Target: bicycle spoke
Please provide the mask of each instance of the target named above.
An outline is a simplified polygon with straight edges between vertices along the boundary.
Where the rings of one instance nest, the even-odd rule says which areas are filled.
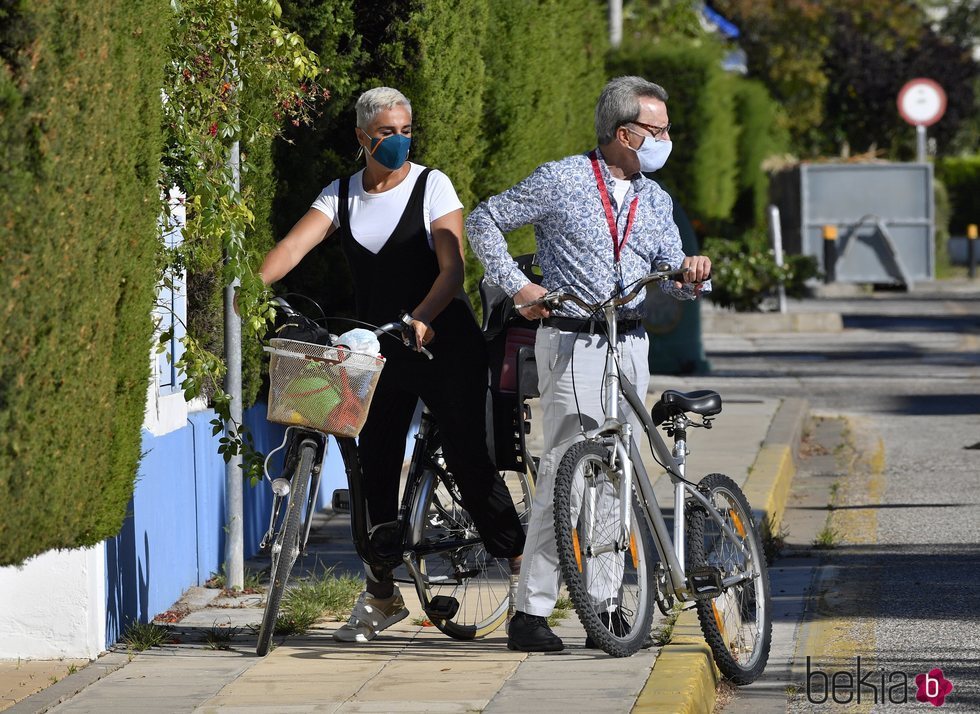
[[[581,442],[570,449],[561,462],[556,480],[555,525],[562,571],[572,599],[584,627],[591,638],[608,653],[620,656],[632,654],[646,641],[651,623],[653,595],[652,565],[647,559],[654,557],[649,531],[640,531],[647,523],[640,514],[634,495],[627,508],[631,513],[629,533],[625,528],[621,498],[621,477],[607,466],[608,452],[603,446],[589,442]]]
[[[757,531],[753,523],[749,506],[740,490],[729,478],[720,474],[711,474],[703,479],[699,487],[707,496],[707,501],[724,523],[725,529],[711,516],[696,507],[688,516],[689,560],[696,567],[717,568],[722,579],[736,579],[736,583],[727,587],[718,597],[697,603],[702,628],[717,663],[724,674],[738,684],[745,684],[755,680],[761,674],[768,657],[771,633],[771,616],[769,611],[768,576]]]

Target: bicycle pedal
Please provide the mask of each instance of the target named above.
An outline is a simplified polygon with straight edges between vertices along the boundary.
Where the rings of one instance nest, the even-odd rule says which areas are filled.
[[[342,513],[351,513],[351,507],[350,494],[348,489],[337,489],[333,491],[332,500],[332,507],[334,511]]]
[[[430,599],[425,611],[431,620],[450,620],[455,616],[459,609],[459,603],[457,599],[451,596],[437,595]]]
[[[697,600],[703,600],[712,599],[722,594],[723,588],[721,573],[718,569],[710,566],[694,567],[688,574],[688,580],[693,597]]]

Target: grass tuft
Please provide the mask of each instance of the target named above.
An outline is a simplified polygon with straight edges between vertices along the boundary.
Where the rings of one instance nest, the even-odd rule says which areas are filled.
[[[813,547],[819,549],[831,549],[836,546],[839,538],[839,533],[828,524],[819,532],[813,542]]]
[[[548,626],[553,628],[562,622],[569,614],[573,608],[571,600],[566,596],[560,596],[557,600],[553,611],[547,618]]]
[[[243,587],[241,591],[236,590],[229,590],[225,593],[231,595],[238,594],[246,594],[261,593],[265,591],[265,587],[262,582],[262,573],[246,568],[244,571],[243,582]],[[217,589],[226,590],[227,577],[224,571],[224,565],[222,565],[219,572],[212,573],[205,583],[205,587]]]
[[[276,627],[276,634],[286,635],[301,634],[305,632],[317,621],[325,617],[342,620],[348,617],[359,594],[364,589],[364,580],[349,574],[335,576],[332,568],[320,576],[315,576],[300,582],[285,592]]]
[[[206,647],[211,650],[231,650],[231,641],[240,633],[241,629],[235,627],[225,626],[223,627],[215,624],[212,628],[204,633]]]
[[[667,616],[663,625],[652,633],[652,637],[655,644],[662,647],[670,643],[672,639],[672,635],[675,623],[684,607],[679,603],[675,603],[671,614]]]
[[[163,627],[150,623],[142,623],[134,621],[126,628],[121,641],[132,651],[142,651],[159,646],[168,640],[170,633],[169,628]]]
[[[789,532],[781,522],[777,527],[775,513],[762,521],[761,537],[763,549],[763,554],[768,565],[772,565],[784,548]]]

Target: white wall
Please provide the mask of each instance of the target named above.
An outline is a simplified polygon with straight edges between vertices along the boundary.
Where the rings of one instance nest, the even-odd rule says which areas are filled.
[[[106,612],[105,546],[101,543],[89,548],[72,550],[50,551],[30,559],[21,567],[11,566],[0,568],[0,658],[46,659],[69,658],[95,658],[105,650]]]
[[[30,559],[22,567],[0,567],[0,658],[49,659],[63,658],[95,658],[106,649],[106,626],[107,596],[105,543],[85,549],[50,551]],[[148,388],[144,427],[156,437],[186,426],[188,410],[181,391],[175,384],[161,389],[161,380],[173,365],[153,350],[151,376]],[[176,315],[177,319],[166,308],[155,312],[162,325],[168,320],[175,321],[177,337],[182,334],[186,310],[184,275],[173,277],[174,291],[161,290],[160,297]],[[169,195],[174,225],[168,230],[162,227],[162,239],[170,248],[180,243],[185,218],[182,196],[175,188]],[[179,359],[181,346],[175,342],[173,360]],[[179,376],[171,373],[171,381]]]

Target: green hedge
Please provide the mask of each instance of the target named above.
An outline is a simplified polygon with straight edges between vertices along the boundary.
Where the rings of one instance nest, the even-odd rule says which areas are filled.
[[[673,150],[667,166],[657,175],[679,199],[692,219],[728,219],[736,200],[738,165],[738,125],[735,111],[734,84],[720,66],[720,50],[711,44],[693,44],[678,40],[639,46],[627,46],[610,56],[609,65],[610,74],[636,74],[662,85],[669,93],[668,110],[674,128],[671,132]]]
[[[734,221],[744,228],[766,224],[769,177],[762,167],[763,161],[769,156],[787,151],[789,141],[787,132],[778,120],[781,110],[764,85],[757,81],[733,77],[734,93],[737,122],[739,129],[737,144],[738,152],[738,172],[737,176],[738,196],[733,212]]]
[[[49,549],[91,545],[119,531],[134,486],[149,371],[159,214],[157,179],[160,150],[160,97],[169,4],[166,0],[61,0],[43,3],[5,2],[0,10],[0,566],[15,563]]]
[[[277,237],[284,235],[328,182],[358,170],[352,105],[361,91],[384,84],[401,89],[413,104],[415,128],[411,158],[444,171],[451,179],[468,211],[479,200],[520,180],[542,162],[589,148],[593,143],[592,116],[596,99],[604,81],[605,23],[603,8],[592,0],[542,0],[530,4],[521,0],[448,0],[403,2],[355,0],[285,0],[283,17],[292,28],[300,31],[333,74],[344,76],[348,82],[334,91],[330,106],[314,128],[293,130],[275,148],[278,187],[272,217]],[[284,280],[284,288],[315,297],[333,315],[351,311],[352,294],[347,266],[336,242],[327,240]],[[466,284],[472,299],[482,269],[468,252]],[[534,243],[529,230],[513,238],[514,250],[525,250]]]
[[[980,194],[980,155],[967,156],[941,159],[936,165],[936,176],[945,184],[951,206],[949,228],[951,235],[965,235],[968,224],[980,224],[980,203],[977,198]]]

